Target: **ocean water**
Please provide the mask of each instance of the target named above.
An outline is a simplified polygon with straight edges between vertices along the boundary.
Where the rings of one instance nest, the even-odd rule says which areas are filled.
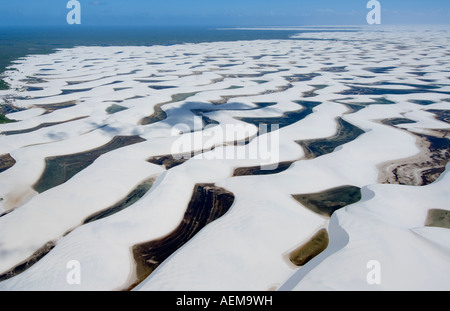
[[[47,54],[59,48],[70,48],[76,46],[138,46],[167,45],[187,43],[215,42],[222,41],[279,39],[288,39],[295,34],[309,32],[326,32],[334,31],[334,28],[320,29],[315,28],[298,30],[268,30],[228,29],[217,27],[171,27],[167,26],[161,27],[92,27],[77,25],[78,26],[50,27],[0,27],[0,75],[15,59],[32,54]]]
[[[47,54],[58,48],[70,48],[76,46],[135,46],[168,45],[172,44],[243,40],[268,39],[287,39],[293,33],[288,31],[270,31],[218,30],[214,28],[208,28],[190,27],[186,28],[176,27],[128,28],[107,27],[101,28],[94,28],[79,26],[73,27],[42,27],[38,28],[20,27],[0,28],[0,72],[4,71],[7,66],[15,59],[31,54]]]

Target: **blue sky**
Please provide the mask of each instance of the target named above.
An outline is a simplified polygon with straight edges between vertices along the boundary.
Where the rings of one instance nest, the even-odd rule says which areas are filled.
[[[220,1],[216,0],[79,0],[82,8],[81,13],[83,25],[124,25],[196,25],[219,26],[265,26],[324,25],[357,25],[366,23],[366,16],[369,11],[366,7],[367,0],[235,0]],[[67,0],[0,0],[0,25],[30,25],[34,26],[47,25],[66,25],[66,16],[69,11],[66,7]],[[379,0],[382,8],[382,24],[449,24],[450,18],[450,0]]]

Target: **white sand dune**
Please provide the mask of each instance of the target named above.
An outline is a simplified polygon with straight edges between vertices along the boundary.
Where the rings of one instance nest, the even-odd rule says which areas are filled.
[[[428,209],[437,208],[435,201],[443,203],[439,208],[448,210],[449,206],[445,202],[450,194],[448,186],[449,175],[448,172],[432,185],[420,187],[393,185],[371,185],[366,188],[362,201],[337,212],[331,221],[341,228],[333,230],[343,230],[348,237],[348,241],[344,246],[341,239],[333,239],[329,248],[301,269],[283,285],[282,290],[387,290],[391,291],[406,290],[432,290],[442,291],[450,288],[447,276],[450,271],[448,260],[450,254],[449,241],[449,230],[443,228],[425,227],[424,222]],[[380,284],[370,284],[365,280],[370,271],[366,264],[372,260],[380,262]]]
[[[423,187],[377,184],[380,164],[411,157],[421,152],[412,133],[448,133],[449,125],[427,110],[448,110],[450,97],[448,51],[450,34],[447,29],[416,30],[383,28],[378,31],[304,33],[291,40],[263,40],[142,47],[80,47],[59,50],[49,55],[33,55],[17,61],[4,80],[11,85],[11,90],[0,92],[1,99],[25,110],[6,115],[16,123],[0,124],[0,155],[10,155],[17,163],[0,173],[0,222],[0,277],[28,260],[49,241],[56,246],[27,270],[0,282],[0,290],[125,290],[136,281],[136,269],[132,251],[133,246],[167,236],[181,223],[196,184],[212,183],[233,193],[235,200],[228,213],[205,227],[193,238],[161,264],[136,290],[403,290],[447,290],[450,257],[448,228],[424,227],[428,209],[449,209],[449,165],[438,181]],[[91,164],[63,183],[40,193],[34,187],[46,169],[46,159],[90,152],[107,144],[119,136],[140,137],[141,141],[97,156]],[[329,220],[302,206],[291,195],[319,192],[345,185],[362,188],[363,200],[337,211]],[[331,243],[325,251],[301,268],[289,263],[289,253],[309,239],[319,228],[328,228]],[[341,130],[338,125],[341,119],[362,130],[361,135],[337,144],[335,148],[308,160],[298,141],[321,139],[323,144]],[[157,178],[151,189],[135,203],[120,212],[87,224],[82,223],[89,217],[114,205],[148,178]],[[232,177],[235,169],[280,163],[293,162],[289,168],[273,174]],[[147,162],[149,158],[191,152],[202,153],[171,169]],[[369,285],[367,263],[370,259],[381,262],[381,285]],[[67,263],[73,260],[81,263],[81,284],[72,285],[67,282]],[[406,118],[416,122],[387,126],[378,121],[393,118]],[[281,126],[271,133],[259,132],[258,123]],[[262,152],[250,153],[264,145],[268,137],[276,144]],[[106,112],[114,104],[127,109],[112,113]],[[39,83],[26,83],[26,77],[40,78]],[[205,127],[201,115],[214,122]]]

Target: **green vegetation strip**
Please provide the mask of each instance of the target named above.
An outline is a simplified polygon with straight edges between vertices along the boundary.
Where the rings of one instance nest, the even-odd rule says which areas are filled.
[[[8,90],[9,88],[8,82],[7,84],[5,81],[0,79],[0,90]]]
[[[9,119],[2,114],[0,114],[0,124],[3,124],[17,122],[14,120]]]

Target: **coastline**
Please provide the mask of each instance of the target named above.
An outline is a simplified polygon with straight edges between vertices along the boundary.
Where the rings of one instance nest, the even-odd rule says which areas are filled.
[[[5,254],[0,263],[3,270],[8,271],[34,257],[40,258],[30,269],[0,283],[0,289],[71,288],[63,282],[66,271],[61,263],[74,258],[86,262],[88,280],[80,288],[118,289],[134,276],[145,283],[135,289],[169,288],[266,289],[283,283],[301,269],[286,264],[283,255],[299,241],[307,241],[319,226],[337,214],[347,220],[364,209],[366,201],[346,200],[326,191],[350,184],[352,193],[381,189],[378,199],[390,201],[390,191],[398,191],[398,205],[384,211],[393,229],[403,228],[405,204],[401,195],[411,190],[406,185],[421,185],[419,199],[439,197],[437,201],[428,199],[430,209],[445,204],[445,180],[437,188],[432,184],[448,166],[446,114],[433,119],[424,110],[445,108],[448,85],[437,86],[448,70],[434,54],[426,59],[408,55],[408,65],[399,64],[397,58],[405,53],[391,36],[387,52],[367,56],[378,43],[370,41],[347,41],[347,32],[330,45],[328,41],[298,40],[240,41],[144,47],[80,47],[19,61],[9,77],[13,88],[7,92],[13,104],[28,110],[12,112],[7,117],[17,116],[17,122],[0,126],[1,131],[11,135],[1,135],[0,197],[6,198],[22,187],[35,187],[39,192],[25,202],[19,202],[15,210],[0,216],[0,251]],[[258,143],[263,137],[236,125],[278,124],[280,134],[278,168],[273,171],[261,171],[262,158],[241,159],[208,157]],[[191,144],[186,152],[200,155],[188,161],[178,160],[171,147],[180,138],[193,139],[197,133],[203,137],[232,124],[231,137],[216,137],[207,141],[209,149]],[[370,212],[361,219],[374,227],[374,239],[384,239],[382,224]],[[233,196],[233,208],[227,213],[217,198],[216,190]],[[315,204],[325,217],[309,210],[294,198],[297,193]],[[431,62],[427,82],[410,67]],[[419,251],[432,247],[405,234],[404,239]],[[372,86],[384,85],[383,94],[377,94],[378,88],[354,94],[357,85]],[[135,193],[136,187],[152,176],[161,176],[151,186]],[[43,244],[57,240],[58,244],[42,257],[38,253]],[[365,228],[350,225],[356,237],[365,236]],[[425,45],[416,53],[443,53]],[[187,127],[173,135],[173,127],[181,123]],[[415,39],[405,36],[402,40],[412,48]],[[51,184],[38,186],[40,178],[51,180]],[[420,269],[435,269],[425,260]],[[379,250],[393,250],[383,241]],[[359,270],[351,268],[347,275],[357,276]],[[367,249],[365,244],[357,244],[355,251]],[[330,284],[342,275],[335,274],[329,278]],[[398,242],[394,234],[386,243]],[[428,132],[413,133],[422,126]],[[141,197],[127,205],[130,197]],[[204,191],[200,198],[195,198],[195,193]],[[3,210],[8,202],[0,199]],[[422,210],[416,209],[411,214],[422,214]],[[376,67],[383,60],[387,66]],[[431,261],[438,252],[431,252]],[[46,78],[37,82],[33,77]],[[418,124],[408,124],[415,118]]]

